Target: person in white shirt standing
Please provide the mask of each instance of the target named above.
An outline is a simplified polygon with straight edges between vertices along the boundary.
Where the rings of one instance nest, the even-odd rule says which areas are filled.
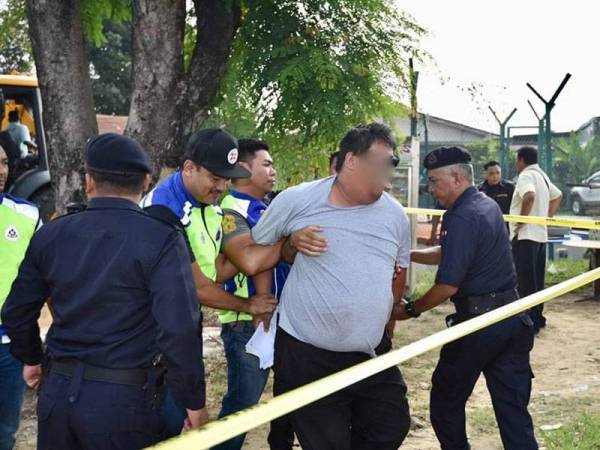
[[[9,112],[9,125],[7,130],[12,139],[19,148],[21,153],[20,156],[22,159],[27,157],[29,154],[29,149],[37,150],[36,144],[32,141],[28,127],[20,123],[19,113],[17,109]]]
[[[550,181],[548,176],[538,165],[538,153],[535,148],[526,146],[518,149],[516,166],[519,174],[510,207],[510,215],[553,217],[559,208],[562,197],[561,191]],[[548,239],[547,229],[545,225],[519,223],[510,223],[510,238],[512,242],[513,256],[517,274],[519,296],[524,297],[544,289],[546,254],[546,243]],[[529,311],[536,333],[547,324],[543,313],[543,303],[533,308]]]

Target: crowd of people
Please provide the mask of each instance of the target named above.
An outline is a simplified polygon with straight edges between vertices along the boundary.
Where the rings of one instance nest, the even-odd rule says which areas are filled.
[[[516,186],[502,178],[498,162],[486,164],[486,182],[476,189],[470,153],[459,147],[439,147],[425,157],[430,192],[444,210],[438,246],[411,250],[410,223],[402,205],[389,194],[391,175],[398,162],[395,136],[385,124],[373,123],[350,128],[329,160],[330,176],[274,193],[277,171],[267,142],[257,139],[238,139],[220,128],[201,129],[190,137],[179,169],[150,189],[152,168],[148,156],[137,140],[109,133],[92,138],[84,147],[87,207],[42,225],[35,205],[2,193],[8,176],[8,157],[0,146],[0,306],[0,450],[13,449],[25,387],[38,388],[38,449],[140,449],[208,423],[202,341],[202,307],[217,309],[227,366],[227,387],[218,417],[225,417],[258,403],[272,369],[276,396],[390,351],[397,321],[412,319],[450,299],[457,311],[445,319],[450,327],[544,288],[546,232],[544,225],[514,224],[508,229],[501,214],[552,216],[560,205],[560,193],[537,164],[537,150],[527,146],[518,150]],[[529,361],[535,333],[546,324],[540,307],[480,330],[443,347],[433,376],[430,403],[431,423],[443,449],[469,449],[465,426],[465,404],[482,372],[486,379],[505,449],[538,449],[528,408],[533,373]],[[410,430],[409,392],[398,367],[392,367],[273,421],[265,448],[290,450],[297,439],[304,450],[398,449]],[[405,301],[407,270],[411,262],[438,266],[434,284],[421,298]],[[54,319],[43,343],[40,334],[38,317],[47,303]],[[243,434],[214,448],[241,449],[245,438]]]

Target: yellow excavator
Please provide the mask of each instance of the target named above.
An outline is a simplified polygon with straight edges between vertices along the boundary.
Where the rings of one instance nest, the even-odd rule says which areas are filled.
[[[10,74],[12,75],[0,75],[0,115],[0,144],[8,154],[10,171],[7,192],[18,197],[27,199],[39,205],[43,217],[48,218],[53,210],[53,197],[50,182],[50,176],[42,115],[42,101],[36,77]],[[9,116],[16,116],[13,111],[17,112],[19,122],[27,128],[31,137],[31,148],[36,150],[25,157],[21,153],[19,143],[15,142],[8,131],[9,123]]]

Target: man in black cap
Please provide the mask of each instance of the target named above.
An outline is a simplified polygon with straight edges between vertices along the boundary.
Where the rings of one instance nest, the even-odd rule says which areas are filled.
[[[432,195],[446,210],[441,230],[441,245],[424,250],[415,250],[410,254],[413,262],[439,266],[434,286],[421,298],[414,302],[399,303],[395,308],[393,316],[399,320],[418,316],[423,312],[433,308],[450,298],[457,311],[445,320],[449,327],[519,299],[516,290],[516,277],[508,234],[499,206],[473,186],[473,172],[470,153],[459,147],[437,148],[425,157],[425,161]],[[465,428],[465,405],[481,373],[485,374],[504,448],[526,450],[538,448],[534,435],[532,421],[527,409],[530,395],[532,373],[529,360],[530,351],[533,345],[533,325],[528,315],[524,313],[485,328],[444,346],[432,378],[430,405],[431,422],[443,450],[465,450],[470,449]]]
[[[215,309],[245,313],[255,316],[271,313],[278,302],[272,294],[259,294],[246,298],[229,293],[221,285],[237,273],[238,269],[224,260],[224,256],[220,256],[223,234],[222,229],[223,211],[216,204],[226,189],[229,179],[248,178],[251,174],[237,163],[239,154],[237,140],[224,130],[217,128],[200,130],[191,137],[184,154],[184,161],[180,170],[169,176],[144,198],[142,205],[148,214],[169,222],[181,229],[187,240],[189,257],[196,286],[198,302]],[[245,275],[252,276],[269,271],[266,275],[270,276],[270,270],[279,262],[282,243],[269,247],[255,245],[245,251],[246,257],[254,260],[249,264],[255,268],[254,272]],[[184,409],[168,391],[163,408],[163,415],[167,422],[167,435],[175,435],[181,428]]]
[[[137,141],[115,134],[103,134],[89,141],[86,147],[86,188],[89,204],[86,210],[62,217],[50,223],[35,234],[2,311],[2,321],[11,340],[11,352],[24,363],[24,379],[31,388],[41,384],[38,405],[38,449],[138,449],[154,444],[164,437],[157,406],[164,381],[164,364],[168,371],[167,382],[177,398],[187,409],[187,428],[196,427],[206,422],[204,369],[202,359],[202,342],[198,337],[198,315],[194,284],[183,236],[175,227],[145,215],[137,205],[150,182],[150,164],[147,156]],[[44,358],[37,321],[43,304],[52,298],[53,322],[46,339],[47,357],[42,368]]]

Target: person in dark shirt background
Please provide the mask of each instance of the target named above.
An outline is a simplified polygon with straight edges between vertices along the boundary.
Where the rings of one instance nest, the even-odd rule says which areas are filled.
[[[490,161],[484,165],[485,175],[485,181],[478,187],[479,191],[484,193],[498,204],[503,214],[509,214],[509,210],[515,187],[514,183],[502,178],[502,174],[500,164],[496,161]]]

